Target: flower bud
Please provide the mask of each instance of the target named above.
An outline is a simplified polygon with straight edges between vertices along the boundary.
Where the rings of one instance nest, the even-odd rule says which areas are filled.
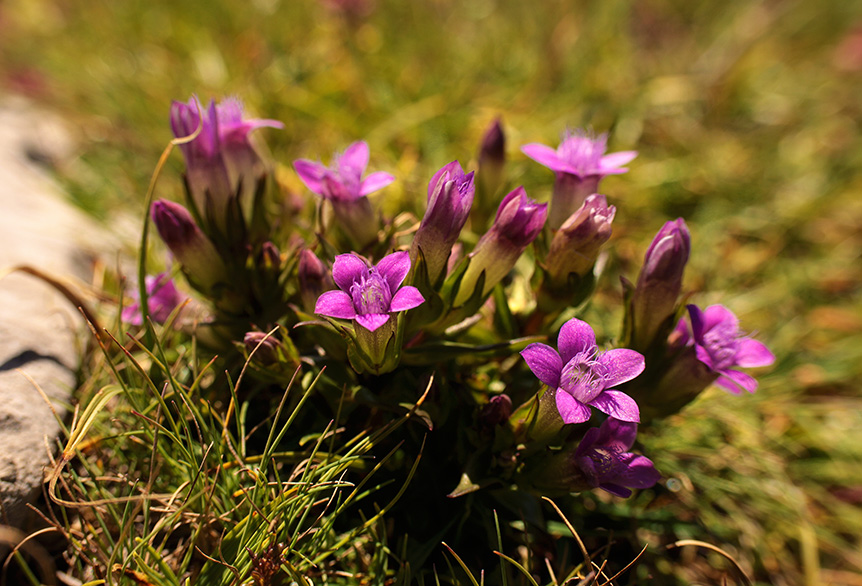
[[[449,256],[469,215],[475,192],[473,177],[474,173],[465,174],[457,161],[453,161],[439,170],[430,181],[428,189],[428,202],[426,211],[412,244],[411,257],[415,263],[419,250],[423,253],[429,281],[433,286],[444,276]]]
[[[530,243],[538,236],[544,225],[547,214],[547,204],[540,204],[528,197],[523,187],[519,187],[507,195],[500,204],[494,223],[489,231],[480,239],[472,253],[468,257],[469,265],[464,274],[453,303],[453,307],[458,307],[471,298],[481,275],[485,274],[484,284],[481,296],[487,295],[491,290],[514,266],[519,257]]]
[[[508,420],[512,413],[513,409],[511,398],[505,394],[500,394],[490,398],[488,403],[483,406],[479,414],[478,419],[480,426],[485,429],[492,428]]]
[[[206,237],[197,225],[189,212],[182,205],[166,200],[158,200],[152,204],[152,219],[161,237],[182,267],[192,284],[207,294],[212,294],[212,289],[218,282],[227,282],[226,267],[211,241]]]
[[[566,287],[571,273],[581,278],[591,272],[601,249],[612,233],[612,222],[616,211],[614,206],[608,206],[605,195],[594,194],[589,196],[579,210],[569,217],[554,235],[544,264],[551,288],[558,289]]]
[[[645,351],[660,337],[663,341],[673,326],[672,318],[674,317],[682,287],[683,274],[690,254],[690,234],[682,217],[665,224],[653,240],[645,255],[644,263],[632,296],[630,347],[637,350]]]
[[[264,366],[268,366],[279,362],[279,356],[282,345],[280,341],[273,335],[269,335],[265,333],[257,331],[251,331],[244,334],[243,343],[246,351],[252,360]]]
[[[299,254],[298,275],[299,287],[303,308],[311,314],[314,310],[317,300],[323,292],[335,289],[335,284],[330,274],[324,264],[314,253],[307,249],[303,249]]]
[[[505,147],[506,141],[500,118],[498,117],[487,129],[483,137],[478,157],[478,169],[476,178],[478,190],[478,200],[472,211],[477,213],[471,213],[474,229],[484,228],[483,220],[487,218],[491,211],[488,207],[493,205],[494,196],[500,189],[504,181],[504,170],[506,159]]]

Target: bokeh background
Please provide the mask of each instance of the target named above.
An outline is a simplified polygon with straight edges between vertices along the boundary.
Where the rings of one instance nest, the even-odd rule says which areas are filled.
[[[565,127],[610,131],[610,150],[639,150],[628,174],[604,180],[603,189],[617,208],[611,274],[635,275],[649,239],[666,220],[684,216],[692,231],[693,251],[685,283],[695,303],[724,303],[779,356],[775,365],[760,374],[761,387],[754,396],[734,397],[714,389],[641,442],[667,478],[667,495],[657,502],[630,502],[645,543],[661,548],[663,535],[704,540],[726,549],[759,583],[862,585],[862,115],[862,3],[845,1],[545,0],[533,3],[511,0],[242,0],[4,0],[0,5],[0,96],[21,95],[65,117],[77,141],[74,156],[47,162],[77,204],[107,224],[120,215],[141,216],[149,177],[170,136],[169,101],[237,95],[254,115],[284,121],[284,131],[263,130],[285,190],[307,198],[289,164],[298,157],[328,160],[333,152],[360,138],[371,143],[373,169],[393,172],[400,180],[377,203],[389,211],[422,209],[426,183],[436,169],[455,158],[466,164],[475,157],[482,131],[500,115],[507,135],[509,183],[525,185],[533,198],[548,199],[553,175],[519,152],[527,141],[556,145]],[[610,335],[619,328],[619,288],[612,278],[588,319]],[[720,555],[684,555],[674,570],[681,581],[708,579],[727,564]],[[157,195],[179,198],[181,159],[172,158]]]

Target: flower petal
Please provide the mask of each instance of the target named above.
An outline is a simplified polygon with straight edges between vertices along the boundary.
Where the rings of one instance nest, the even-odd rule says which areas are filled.
[[[636,402],[630,397],[621,391],[615,390],[605,390],[589,403],[589,404],[612,417],[618,420],[639,423],[639,409]]]
[[[355,319],[357,323],[364,327],[368,330],[372,332],[379,328],[388,321],[390,317],[389,314],[366,314],[364,315],[357,315]]]
[[[588,421],[591,416],[591,410],[587,406],[580,402],[567,392],[561,389],[557,389],[555,397],[557,408],[561,417],[566,424],[575,423],[582,423]]]
[[[771,365],[775,360],[775,356],[764,344],[756,340],[749,338],[739,339],[739,346],[735,358],[736,365],[742,367],[757,367]]]
[[[596,443],[617,449],[621,452],[625,452],[633,446],[637,435],[637,424],[632,422],[619,420],[609,416],[600,427],[600,433]]]
[[[429,182],[428,189],[428,200],[430,200],[434,192],[437,188],[443,177],[447,175],[446,180],[451,180],[455,176],[465,175],[459,161],[455,160],[447,164],[437,171]]]
[[[318,299],[315,306],[314,313],[331,317],[343,319],[352,319],[356,317],[356,312],[350,296],[343,291],[337,290],[324,292]]]
[[[531,343],[523,350],[520,353],[527,363],[528,366],[540,381],[553,389],[559,386],[560,378],[563,365],[560,355],[554,349],[547,345],[540,343]]]
[[[363,258],[353,253],[337,255],[333,264],[332,273],[333,279],[338,287],[345,292],[349,292],[351,285],[361,277],[368,268],[367,264]]]
[[[621,470],[618,476],[620,481],[627,487],[642,489],[649,488],[655,485],[661,478],[661,474],[656,470],[652,461],[643,456],[629,453],[624,455],[620,458]]]
[[[558,338],[558,347],[563,363],[567,363],[576,355],[584,351],[593,351],[596,347],[596,341],[595,334],[592,328],[585,322],[576,318],[573,318],[565,323],[561,328]]]
[[[599,354],[597,361],[607,369],[604,378],[606,388],[614,387],[618,384],[631,380],[643,372],[645,368],[645,360],[643,355],[633,350],[627,349],[613,349]]]
[[[599,488],[600,488],[616,496],[624,498],[628,498],[632,494],[631,490],[622,486],[612,483],[607,482],[599,484]]]
[[[555,149],[545,145],[537,143],[530,143],[521,148],[522,152],[530,158],[556,172],[570,172],[570,168],[566,161],[562,160]]]
[[[387,186],[396,180],[394,176],[385,172],[376,172],[369,175],[361,182],[360,193],[361,196],[366,196]]]
[[[750,393],[754,393],[758,386],[757,380],[745,373],[730,369],[721,370],[721,375],[714,383],[733,394],[740,394],[742,388]]]
[[[378,262],[375,268],[387,282],[390,288],[390,292],[394,294],[398,289],[408,273],[411,265],[409,251],[397,251],[385,257]]]
[[[352,173],[356,175],[357,179],[360,177],[367,167],[369,160],[369,145],[364,141],[357,141],[348,146],[339,159],[339,170],[350,169]]]
[[[602,156],[600,163],[601,174],[613,174],[628,171],[625,169],[621,169],[622,166],[634,159],[638,155],[637,151],[622,151]]]
[[[322,184],[322,180],[326,171],[326,167],[320,163],[304,159],[299,159],[293,162],[296,173],[309,189],[311,191],[322,196],[323,189]]]
[[[412,286],[405,286],[400,288],[392,298],[390,304],[390,312],[396,312],[408,310],[417,307],[422,304],[425,300],[417,288]]]
[[[722,305],[710,305],[703,311],[704,325],[705,331],[709,331],[720,324],[729,331],[735,332],[739,332],[738,318],[728,309]]]

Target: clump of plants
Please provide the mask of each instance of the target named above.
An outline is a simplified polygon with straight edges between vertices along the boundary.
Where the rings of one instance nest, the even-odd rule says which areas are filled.
[[[277,121],[246,118],[236,99],[204,106],[194,98],[171,106],[171,125],[185,162],[185,201],[148,201],[138,281],[120,314],[127,339],[97,330],[103,358],[94,367],[113,378],[85,390],[86,403],[69,429],[69,439],[52,477],[51,495],[63,508],[69,567],[92,583],[182,584],[477,583],[487,577],[490,583],[611,583],[636,555],[637,508],[624,503],[638,491],[646,502],[662,490],[662,471],[638,449],[637,432],[679,411],[713,383],[734,394],[756,391],[756,380],[740,369],[769,365],[775,359],[764,344],[748,336],[727,307],[686,305],[682,287],[692,240],[683,218],[667,221],[649,245],[637,278],[622,281],[622,330],[607,332],[584,320],[596,290],[616,288],[603,280],[618,202],[599,190],[603,177],[626,172],[635,151],[606,154],[607,136],[567,130],[559,146],[523,145],[522,152],[554,173],[552,197],[544,204],[531,197],[532,187],[508,185],[504,129],[496,121],[483,138],[474,171],[453,160],[429,177],[427,190],[395,216],[382,215],[376,201],[397,177],[383,170],[365,174],[371,158],[368,144],[356,141],[326,164],[306,158],[292,164],[306,191],[292,194],[261,153],[259,127],[280,127]],[[152,275],[147,235],[150,221],[170,253],[169,270]],[[592,532],[602,514],[618,533],[614,538]]]

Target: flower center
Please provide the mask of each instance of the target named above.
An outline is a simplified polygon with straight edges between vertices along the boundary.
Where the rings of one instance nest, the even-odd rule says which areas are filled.
[[[588,482],[591,486],[596,487],[604,481],[615,475],[619,467],[619,452],[605,447],[594,447],[585,455],[577,458],[577,464],[586,477]]]
[[[569,393],[576,399],[582,403],[589,403],[603,391],[607,374],[607,367],[597,361],[598,353],[585,351],[576,355],[563,367],[560,385],[565,391]]]
[[[720,370],[733,366],[738,349],[737,330],[731,327],[724,327],[720,324],[707,331],[703,336],[705,349],[706,349],[713,361],[713,369]]]
[[[582,133],[575,133],[565,137],[559,148],[559,156],[582,174],[587,175],[594,173],[599,169],[601,160],[606,148],[606,140],[603,135],[594,139]]]
[[[369,268],[366,275],[362,275],[358,281],[354,281],[350,288],[350,292],[355,309],[359,315],[388,313],[392,296],[388,282],[373,268]]]

